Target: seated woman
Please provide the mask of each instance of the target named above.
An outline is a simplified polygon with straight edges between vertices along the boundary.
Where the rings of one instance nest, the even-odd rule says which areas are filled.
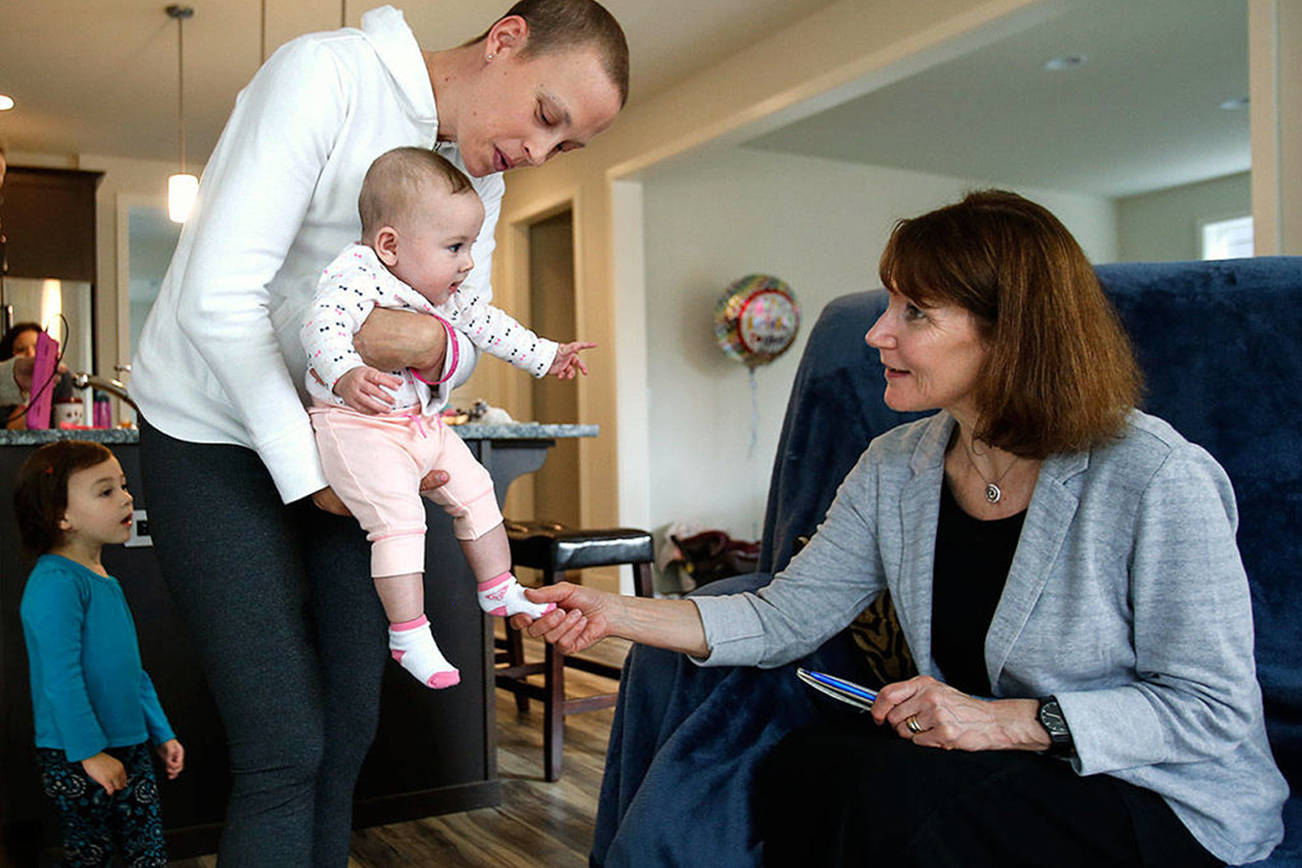
[[[1229,480],[1215,460],[1161,420],[1135,410],[1140,378],[1128,341],[1078,244],[1052,213],[1012,193],[986,191],[896,226],[880,262],[890,305],[865,336],[886,367],[885,401],[892,409],[942,411],[877,437],[844,481],[816,536],[770,584],[754,592],[679,600],[635,599],[562,583],[528,593],[559,608],[534,622],[517,615],[517,625],[571,653],[611,635],[691,655],[701,665],[777,667],[813,652],[888,589],[920,675],[882,687],[869,717],[827,710],[795,725],[753,775],[752,826],[759,831],[765,865],[1083,865],[1190,866],[1248,862],[1264,857],[1282,838],[1281,808],[1287,789],[1268,748],[1255,669],[1249,589],[1235,544],[1237,512]],[[650,865],[652,856],[598,849],[594,863]],[[709,824],[710,806],[700,805],[699,822]]]
[[[33,322],[20,322],[9,328],[0,338],[0,362],[6,362],[12,359],[35,359],[37,336],[41,330],[41,326]],[[24,388],[21,393],[15,396],[8,391],[0,393],[7,396],[0,405],[0,416],[6,429],[26,429],[24,414],[26,397]],[[18,397],[16,403],[8,401],[11,397]],[[4,386],[10,385],[5,381]]]

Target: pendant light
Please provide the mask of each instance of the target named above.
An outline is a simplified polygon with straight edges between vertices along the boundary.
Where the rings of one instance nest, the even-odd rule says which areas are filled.
[[[188,217],[193,206],[198,187],[198,178],[194,175],[186,172],[185,153],[184,110],[183,21],[194,16],[194,9],[188,6],[168,5],[165,10],[168,16],[177,22],[178,32],[178,130],[180,161],[180,171],[168,178],[168,207],[170,220],[183,224]]]

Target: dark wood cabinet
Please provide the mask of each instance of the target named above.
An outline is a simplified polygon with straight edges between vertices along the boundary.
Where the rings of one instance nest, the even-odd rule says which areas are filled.
[[[12,277],[49,278],[94,282],[96,261],[96,189],[103,176],[102,172],[10,166],[6,175],[0,207],[0,219],[6,240],[7,275]]]
[[[104,176],[104,172],[84,172],[78,169],[50,169],[9,167],[0,196],[5,200],[0,206],[0,224],[4,225],[5,245],[10,277],[56,277],[60,280],[81,280],[95,284],[95,190]]]

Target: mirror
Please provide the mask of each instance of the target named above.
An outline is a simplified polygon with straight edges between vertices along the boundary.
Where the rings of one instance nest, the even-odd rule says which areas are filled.
[[[157,296],[180,234],[181,225],[169,221],[165,196],[130,193],[118,193],[116,200],[118,312],[117,344],[117,358],[126,363],[133,357],[148,315]],[[135,422],[134,413],[124,402],[119,402],[118,412],[123,420]],[[130,372],[119,367],[112,375],[121,380],[130,388]]]
[[[93,365],[92,316],[92,288],[90,282],[52,279],[41,279],[6,277],[4,281],[4,301],[13,308],[13,323],[35,322],[41,325],[49,334],[60,342],[63,363],[72,371],[91,370]]]
[[[126,202],[126,249],[127,318],[129,341],[123,358],[129,358],[134,355],[146,318],[156,299],[181,231],[181,225],[171,221],[161,201]]]

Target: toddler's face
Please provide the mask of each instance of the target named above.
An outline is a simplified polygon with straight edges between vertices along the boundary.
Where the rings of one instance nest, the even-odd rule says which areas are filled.
[[[94,466],[75,471],[68,476],[67,506],[60,528],[65,543],[82,543],[97,546],[124,542],[129,539],[133,520],[133,499],[127,489],[125,477],[117,459],[112,457]]]
[[[440,305],[448,299],[473,268],[471,245],[479,233],[484,217],[483,206],[477,194],[471,191],[458,194],[440,193],[404,225],[398,227],[397,260],[391,270],[399,279],[411,286],[433,304]]]

